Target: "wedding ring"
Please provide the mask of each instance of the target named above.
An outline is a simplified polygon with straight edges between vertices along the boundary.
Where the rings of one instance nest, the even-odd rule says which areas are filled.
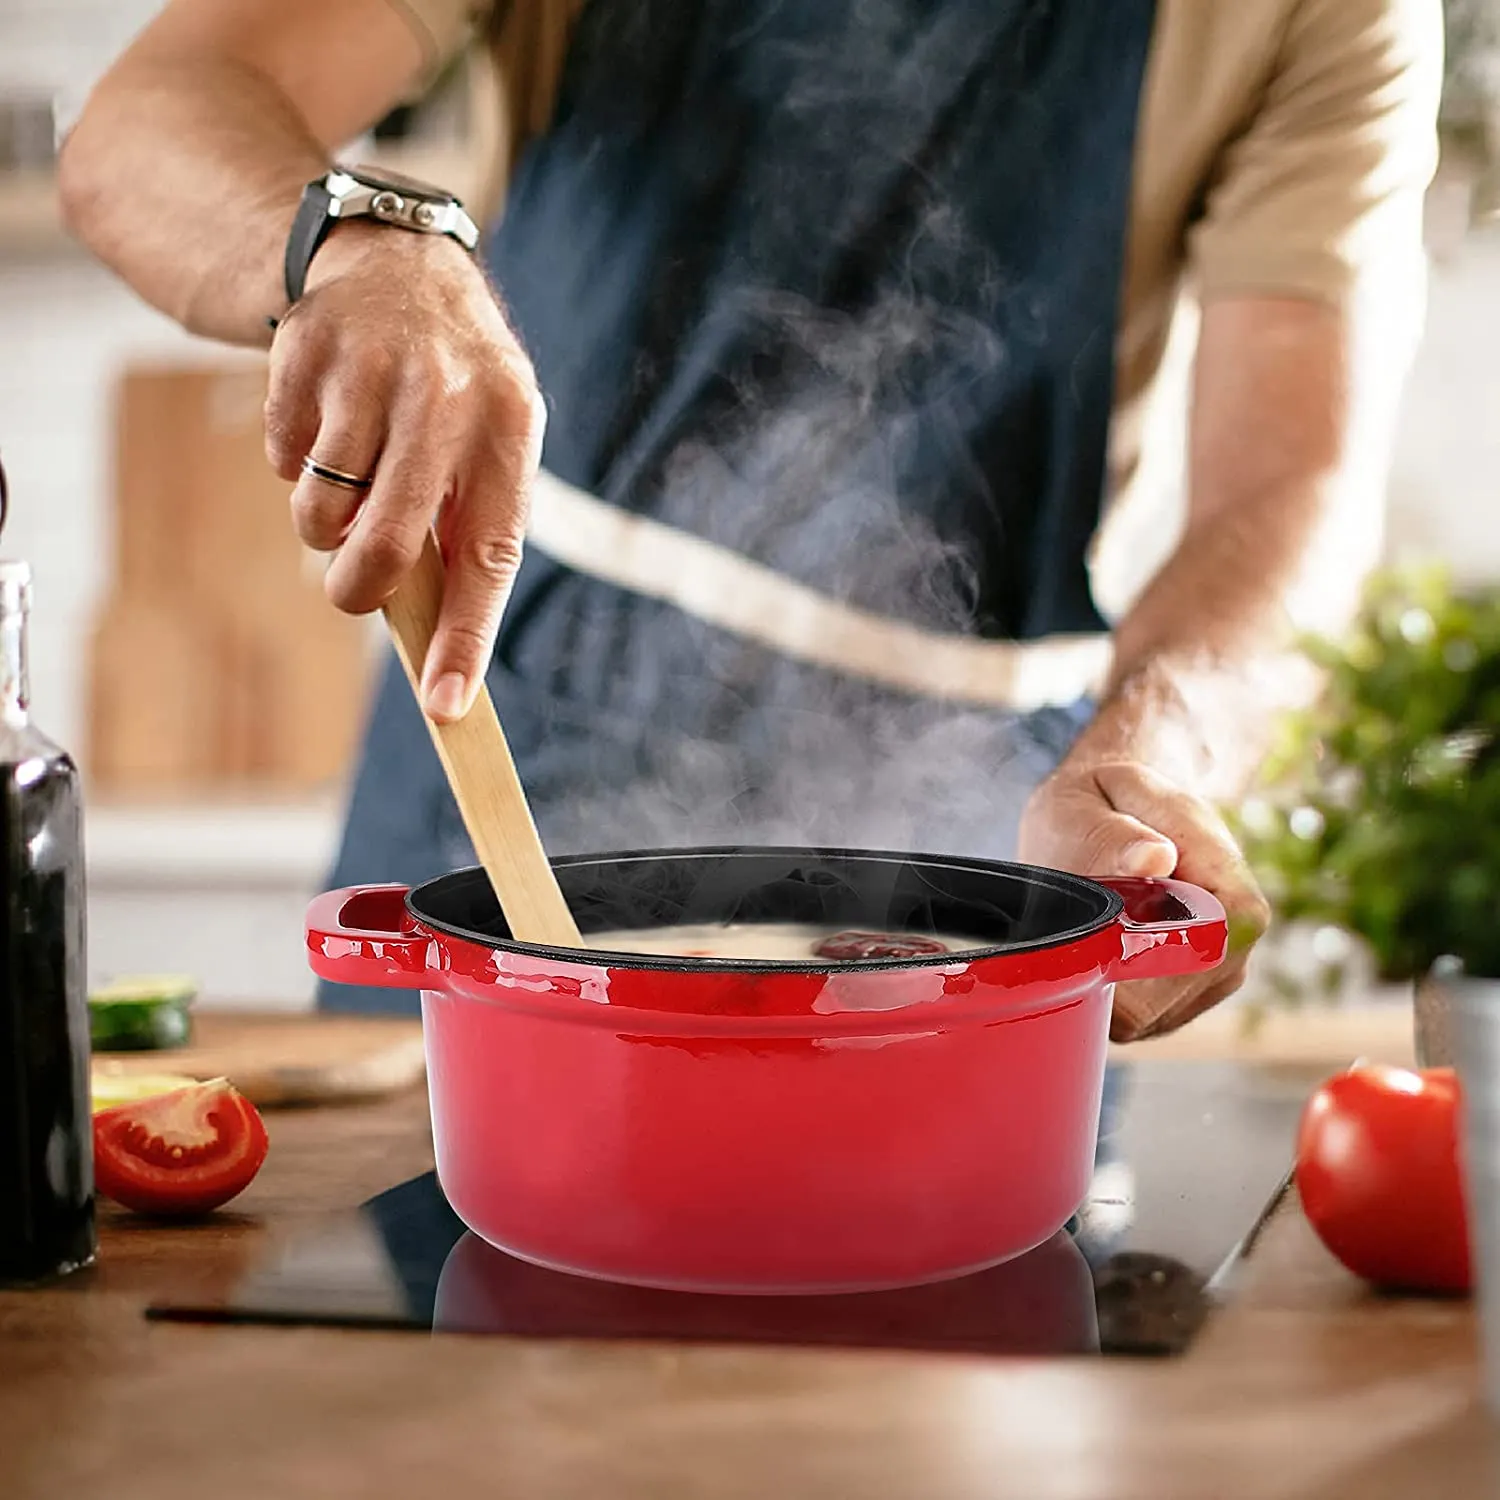
[[[302,460],[301,466],[302,474],[341,488],[360,492],[367,491],[373,483],[373,479],[369,477],[361,477],[318,462],[310,454]]]

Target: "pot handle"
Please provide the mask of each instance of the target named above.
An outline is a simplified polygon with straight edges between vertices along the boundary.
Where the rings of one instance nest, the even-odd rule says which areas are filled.
[[[338,983],[394,988],[422,988],[430,966],[431,936],[419,929],[404,904],[410,887],[402,885],[372,885],[341,888],[318,896],[308,906],[305,925],[309,966],[319,977]]]
[[[1121,932],[1121,955],[1111,966],[1107,977],[1112,981],[1176,977],[1215,968],[1224,960],[1227,942],[1227,918],[1221,903],[1209,892],[1193,884],[1171,879],[1137,877],[1097,879],[1098,883],[1118,893],[1126,904],[1118,922]]]

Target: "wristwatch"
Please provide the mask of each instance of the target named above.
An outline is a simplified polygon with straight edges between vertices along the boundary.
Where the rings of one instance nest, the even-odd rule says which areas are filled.
[[[287,242],[284,263],[285,289],[289,303],[296,303],[303,294],[311,261],[337,221],[362,217],[414,232],[449,236],[471,252],[478,246],[479,229],[457,198],[443,190],[394,173],[340,166],[306,186]]]

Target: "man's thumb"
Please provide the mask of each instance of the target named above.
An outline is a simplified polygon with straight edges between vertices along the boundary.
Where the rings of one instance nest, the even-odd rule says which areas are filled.
[[[1176,868],[1179,853],[1173,841],[1136,819],[1124,814],[1115,814],[1099,827],[1091,852],[1087,874],[1102,877],[1170,877]]]

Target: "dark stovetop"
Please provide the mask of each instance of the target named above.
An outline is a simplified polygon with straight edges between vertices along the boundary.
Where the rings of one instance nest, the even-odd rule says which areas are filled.
[[[448,1206],[432,1173],[394,1187],[359,1208],[283,1239],[219,1302],[167,1301],[149,1308],[149,1316],[176,1320],[329,1324],[532,1337],[741,1341],[1026,1354],[1173,1354],[1187,1347],[1217,1300],[1232,1294],[1234,1277],[1265,1217],[1284,1191],[1298,1113],[1316,1075],[1222,1064],[1144,1063],[1131,1067],[1111,1142],[1114,1156],[1097,1173],[1089,1198],[1069,1228],[1024,1257],[966,1278],[902,1291],[834,1296],[741,1297],[654,1291],[595,1281],[537,1267],[494,1249],[466,1230]]]

